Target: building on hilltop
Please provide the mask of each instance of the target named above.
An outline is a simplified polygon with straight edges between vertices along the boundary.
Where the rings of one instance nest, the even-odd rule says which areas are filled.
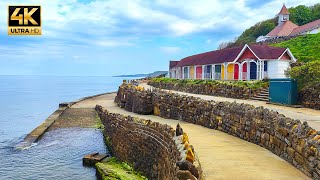
[[[265,36],[261,36],[257,38],[256,42],[262,42],[267,40],[274,39],[281,37],[287,37],[300,35],[311,34],[316,34],[320,32],[320,19],[303,25],[299,26],[295,24],[289,20],[290,16],[290,14],[288,10],[284,4],[282,8],[280,11],[277,16],[278,16],[278,25],[270,32]]]
[[[249,45],[245,45],[240,47],[228,48],[220,50],[212,51],[190,56],[182,59],[179,61],[170,61],[169,68],[169,75],[171,78],[182,79],[201,79],[224,80],[261,80],[265,78],[285,78],[285,72],[290,66],[290,62],[296,62],[296,59],[288,48],[273,47],[265,45]]]

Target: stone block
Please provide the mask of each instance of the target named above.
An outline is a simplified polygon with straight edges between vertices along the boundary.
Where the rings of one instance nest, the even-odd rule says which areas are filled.
[[[198,171],[194,165],[190,162],[186,160],[182,160],[182,161],[177,162],[177,166],[179,167],[179,170],[187,170],[191,172],[191,174],[197,178],[201,177],[200,176],[199,172]]]
[[[179,170],[177,173],[177,178],[180,180],[197,180],[197,178],[191,174],[191,172],[187,170]]]
[[[296,162],[300,165],[303,165],[304,163],[304,157],[300,154],[297,152],[295,152],[295,154],[294,158]]]
[[[287,147],[287,152],[289,156],[294,157],[295,150],[291,147]]]

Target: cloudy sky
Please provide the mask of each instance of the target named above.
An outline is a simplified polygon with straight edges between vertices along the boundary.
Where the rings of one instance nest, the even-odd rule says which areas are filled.
[[[144,73],[160,70],[167,70],[169,60],[178,60],[186,56],[216,49],[221,42],[233,39],[246,29],[260,21],[274,17],[280,10],[284,2],[288,7],[300,5],[313,5],[320,0],[200,0],[156,0],[152,1],[142,0],[30,0],[1,0],[0,5],[0,74],[13,75],[76,75],[91,76]],[[7,5],[42,4],[42,26],[43,32],[42,36],[7,36]]]

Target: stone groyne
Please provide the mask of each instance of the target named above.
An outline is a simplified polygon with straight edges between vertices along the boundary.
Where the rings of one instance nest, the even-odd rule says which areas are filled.
[[[113,156],[114,156],[121,161],[130,163],[135,170],[141,172],[150,179],[176,179],[180,177],[199,177],[199,172],[193,164],[193,160],[188,159],[188,152],[194,154],[194,149],[189,144],[185,134],[176,136],[176,131],[169,126],[147,120],[119,114],[110,113],[101,106],[97,105],[96,110],[104,126],[104,134],[106,139],[106,143]],[[182,155],[186,152],[186,157]],[[182,146],[180,150],[178,147]]]
[[[260,107],[255,107],[251,105],[226,102],[220,102],[208,101],[193,97],[180,95],[156,89],[152,91],[146,91],[142,88],[137,87],[129,84],[123,84],[119,88],[115,102],[121,107],[125,108],[130,111],[143,113],[144,114],[153,114],[165,118],[175,119],[185,121],[203,126],[208,128],[217,129],[234,136],[258,145],[267,149],[285,160],[297,168],[310,177],[316,179],[320,179],[320,156],[319,152],[320,148],[320,133],[309,126],[306,122],[302,123],[298,120],[291,119],[277,112]]]
[[[15,148],[20,149],[25,149],[31,147],[34,142],[35,144],[38,140],[42,139],[41,138],[50,128],[60,116],[61,115],[68,109],[72,106],[85,100],[93,98],[99,96],[113,93],[115,92],[107,92],[109,93],[104,93],[91,96],[84,97],[80,99],[70,102],[59,103],[59,108],[53,113],[44,121],[37,127],[30,132],[24,139],[15,146]]]

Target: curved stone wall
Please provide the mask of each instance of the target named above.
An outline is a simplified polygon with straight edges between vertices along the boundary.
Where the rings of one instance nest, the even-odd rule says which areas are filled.
[[[129,116],[125,116],[118,114],[110,113],[105,109],[97,105],[96,109],[102,122],[104,125],[104,133],[106,138],[106,142],[111,153],[120,160],[132,164],[134,169],[141,172],[150,179],[161,179],[166,180],[177,179],[177,178],[181,172],[179,172],[176,164],[182,159],[178,146],[177,142],[183,142],[183,136],[175,136],[176,131],[169,126],[147,120],[136,118]]]
[[[235,136],[263,147],[267,149],[287,161],[310,177],[316,179],[320,179],[320,158],[319,154],[320,146],[320,133],[309,126],[306,122],[302,123],[298,120],[291,119],[277,112],[260,107],[255,107],[251,105],[226,102],[218,102],[203,100],[199,98],[184,96],[159,90],[154,90],[151,92],[146,92],[152,99],[152,103],[154,107],[154,114],[162,117],[181,120],[211,128],[220,130],[229,134]],[[135,88],[131,88],[123,84],[119,89],[123,96],[129,92],[134,95],[140,96]],[[127,102],[123,98],[119,96],[117,101]]]

